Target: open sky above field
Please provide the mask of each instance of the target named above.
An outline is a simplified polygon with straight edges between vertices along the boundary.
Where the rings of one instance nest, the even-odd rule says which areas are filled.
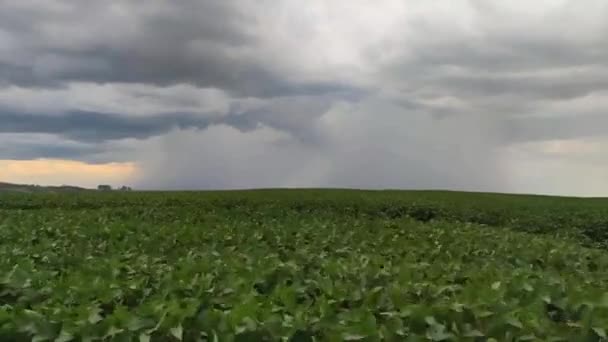
[[[99,183],[126,184],[139,188],[182,189],[274,187],[435,188],[593,196],[608,195],[608,4],[605,0],[469,1],[384,0],[374,1],[221,0],[145,1],[0,0],[0,181],[94,186]]]

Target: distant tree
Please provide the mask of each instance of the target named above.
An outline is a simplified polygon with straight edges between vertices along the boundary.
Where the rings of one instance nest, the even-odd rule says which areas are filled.
[[[125,186],[124,185],[119,189],[122,191],[132,191],[131,187]]]
[[[100,191],[111,191],[112,189],[113,188],[109,185],[98,185],[97,189]]]

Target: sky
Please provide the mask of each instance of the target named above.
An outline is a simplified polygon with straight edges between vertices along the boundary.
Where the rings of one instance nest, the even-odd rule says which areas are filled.
[[[219,189],[273,187],[344,187],[355,188],[442,189],[608,197],[608,2],[601,0],[572,1],[568,0],[464,0],[438,1],[416,0],[192,0],[168,1],[0,0],[0,181],[45,184],[67,184],[93,187],[99,184],[128,185],[138,189]]]

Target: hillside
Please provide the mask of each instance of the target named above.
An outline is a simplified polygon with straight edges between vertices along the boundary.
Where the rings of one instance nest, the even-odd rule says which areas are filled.
[[[33,185],[17,184],[2,182],[0,182],[0,192],[13,192],[30,193],[49,192],[53,193],[60,192],[76,192],[89,190],[84,188],[73,186],[64,185],[62,186],[47,186]]]

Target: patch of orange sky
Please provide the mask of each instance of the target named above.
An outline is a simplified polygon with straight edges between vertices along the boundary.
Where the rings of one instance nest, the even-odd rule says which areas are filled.
[[[129,185],[129,181],[133,179],[137,172],[137,166],[132,162],[118,163],[90,164],[78,161],[51,159],[40,159],[38,160],[0,160],[0,182],[16,183],[21,184],[56,185],[70,185],[86,187],[95,187],[100,184],[109,184],[114,186]]]

